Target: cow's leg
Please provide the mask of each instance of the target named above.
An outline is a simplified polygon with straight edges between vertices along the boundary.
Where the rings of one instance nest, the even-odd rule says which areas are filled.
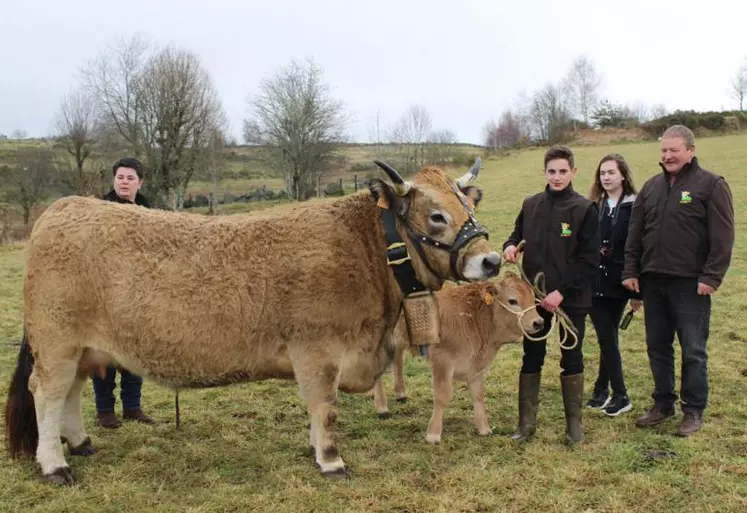
[[[37,416],[39,439],[36,456],[44,477],[48,481],[55,484],[73,484],[72,474],[63,454],[63,447],[60,439],[63,414],[67,397],[76,379],[77,367],[77,361],[71,360],[56,360],[52,366],[43,361],[38,361],[30,378],[30,388],[34,397]]]
[[[432,387],[434,395],[434,407],[427,431],[426,439],[429,443],[438,444],[441,440],[443,421],[443,414],[444,410],[451,400],[453,391],[453,366],[447,362],[442,362],[432,358]]]
[[[391,417],[388,407],[386,392],[383,385],[383,381],[381,375],[376,381],[374,387],[374,404],[375,410],[379,417],[383,419]]]
[[[63,413],[61,435],[67,441],[70,452],[70,454],[75,455],[85,456],[93,454],[95,451],[91,443],[90,439],[86,433],[83,419],[81,399],[82,399],[82,391],[87,381],[87,376],[78,376],[75,380],[66,398]]]
[[[291,356],[296,377],[299,384],[301,394],[307,404],[311,424],[310,435],[310,443],[315,449],[316,462],[324,476],[331,477],[348,477],[348,468],[340,456],[335,442],[333,433],[337,422],[337,389],[340,373],[339,365],[323,359],[318,353],[306,347],[303,351],[299,351]]]
[[[398,347],[395,352],[394,367],[394,385],[396,401],[404,403],[407,399],[406,395],[404,379],[404,366],[405,352],[404,348]]]
[[[492,430],[489,425],[485,408],[484,374],[480,373],[479,375],[473,377],[469,382],[469,388],[473,399],[474,415],[474,422],[478,435],[483,436],[487,436],[492,434]]]

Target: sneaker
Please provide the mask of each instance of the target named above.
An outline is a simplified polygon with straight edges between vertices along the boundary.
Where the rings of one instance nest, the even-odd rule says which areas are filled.
[[[598,392],[594,392],[591,399],[586,403],[586,407],[593,409],[604,409],[609,404],[611,399],[607,391]]]
[[[632,403],[627,395],[614,395],[609,403],[603,410],[605,415],[609,416],[614,417],[627,412],[631,411],[632,407]]]

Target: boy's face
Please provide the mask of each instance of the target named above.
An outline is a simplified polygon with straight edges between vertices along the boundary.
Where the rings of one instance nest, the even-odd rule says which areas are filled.
[[[552,191],[561,191],[568,187],[568,186],[575,177],[577,170],[576,168],[571,169],[569,162],[565,159],[555,159],[548,162],[545,169],[545,173],[546,181]]]

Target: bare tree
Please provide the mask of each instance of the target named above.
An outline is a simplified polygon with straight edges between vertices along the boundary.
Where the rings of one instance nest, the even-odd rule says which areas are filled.
[[[747,61],[739,69],[738,71],[732,79],[731,84],[731,96],[738,102],[739,110],[743,112],[744,101],[747,96]]]
[[[669,112],[665,105],[661,104],[656,104],[652,106],[650,114],[652,119],[657,119],[665,116],[669,114]]]
[[[549,84],[533,95],[531,102],[530,117],[533,130],[537,139],[551,143],[563,142],[567,136],[570,117],[567,98],[563,94],[563,87]]]
[[[146,168],[145,191],[158,204],[179,210],[183,208],[185,191],[199,161],[210,151],[209,136],[214,130],[222,130],[225,124],[225,116],[209,75],[194,54],[171,46],[155,50],[144,38],[137,37],[109,48],[83,70],[84,83],[95,99],[101,113],[101,139],[143,160]]]
[[[376,157],[379,158],[381,157],[382,147],[382,135],[381,118],[379,110],[377,110],[375,117],[372,121],[368,129],[368,135],[369,141],[376,144]]]
[[[439,130],[433,131],[427,136],[426,141],[431,144],[439,144],[441,145],[454,144],[457,142],[457,138],[456,133],[451,130],[445,129],[443,130]]]
[[[95,103],[89,94],[82,90],[69,93],[63,99],[56,123],[56,129],[59,140],[72,160],[69,169],[63,169],[61,180],[73,191],[78,194],[85,195],[93,193],[96,189],[95,181],[99,177],[86,164],[92,156],[96,139],[96,116]],[[68,162],[62,165],[67,167]]]
[[[144,145],[142,129],[143,106],[142,81],[143,70],[146,57],[151,48],[147,40],[138,35],[127,41],[121,40],[117,43],[108,47],[95,59],[87,64],[81,72],[83,83],[98,105],[102,120],[110,135],[116,134],[126,142],[135,156],[141,157],[144,153]]]
[[[24,225],[28,228],[31,217],[32,209],[49,196],[52,185],[54,181],[55,171],[52,151],[39,148],[23,150],[18,153],[14,165],[0,167],[0,175],[4,184],[5,201],[18,205],[22,209]]]
[[[585,123],[589,123],[591,113],[598,102],[602,79],[591,60],[585,56],[581,56],[573,61],[569,74],[566,80],[573,106],[578,114]]]
[[[413,105],[404,113],[390,131],[390,140],[397,143],[412,144],[425,142],[427,134],[431,132],[432,118],[426,107],[419,105]]]
[[[408,173],[420,168],[424,165],[426,158],[426,137],[431,132],[432,118],[426,107],[419,105],[413,105],[408,108],[389,131],[388,141],[394,144],[393,153],[389,158],[396,161],[399,170]]]
[[[498,122],[492,121],[488,123],[484,129],[485,145],[494,150],[515,147],[526,134],[523,133],[520,120],[519,115],[510,109],[502,113]]]
[[[244,121],[244,137],[247,142],[263,145],[263,151],[269,163],[284,179],[289,196],[296,200],[305,200],[311,196],[317,183],[337,148],[344,139],[347,119],[342,103],[332,98],[329,86],[324,82],[322,69],[312,61],[304,63],[294,61],[272,77],[261,81],[258,95],[250,100],[251,116]]]
[[[27,139],[28,135],[26,131],[22,129],[15,129],[11,134],[11,139],[20,140]]]
[[[144,68],[141,80],[142,110],[141,130],[152,180],[158,190],[173,193],[171,200],[173,210],[183,210],[185,191],[197,166],[214,147],[211,142],[214,132],[223,130],[225,123],[225,116],[219,99],[208,74],[195,54],[172,47],[166,47],[150,58]]]

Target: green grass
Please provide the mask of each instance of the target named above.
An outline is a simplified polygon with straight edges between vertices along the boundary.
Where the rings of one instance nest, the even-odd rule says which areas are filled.
[[[459,383],[446,415],[442,445],[433,447],[423,441],[431,409],[428,366],[420,359],[408,359],[406,368],[409,402],[389,404],[394,416],[386,421],[375,417],[371,396],[341,394],[339,448],[353,472],[351,481],[326,481],[319,475],[306,451],[307,418],[294,382],[272,381],[210,390],[181,392],[182,430],[174,430],[173,393],[146,380],[143,401],[145,409],[160,421],[156,427],[129,424],[114,432],[95,427],[91,388],[85,390],[85,416],[98,453],[91,458],[70,458],[79,484],[67,490],[40,484],[35,461],[16,462],[0,456],[0,511],[156,511],[160,512],[289,511],[743,511],[747,509],[747,403],[744,392],[747,378],[741,376],[745,363],[747,270],[747,239],[742,227],[747,218],[742,199],[747,193],[747,136],[700,139],[697,152],[703,165],[728,177],[736,203],[738,234],[732,266],[722,288],[714,298],[710,343],[711,397],[703,431],[688,439],[674,438],[675,420],[650,431],[636,429],[633,420],[649,406],[652,382],[646,358],[642,318],[638,315],[621,339],[625,373],[635,410],[614,420],[587,412],[584,421],[588,443],[573,451],[563,445],[564,420],[559,382],[558,346],[550,344],[544,372],[537,438],[529,444],[517,445],[508,440],[516,421],[516,390],[521,354],[518,344],[501,349],[487,384],[487,409],[496,434],[483,440],[472,433],[470,400],[466,388]],[[523,198],[543,187],[540,149],[487,160],[479,180],[486,192],[477,217],[490,229],[496,247],[507,235]],[[0,343],[18,340],[21,332],[23,247],[0,247]],[[629,160],[639,185],[657,170],[658,147],[654,142],[607,147],[585,147],[578,149],[576,189],[586,193],[596,164],[603,153],[618,150]],[[4,396],[18,348],[0,344],[0,393]],[[587,390],[594,381],[599,352],[590,324],[585,345]],[[674,458],[653,460],[646,456],[649,450],[674,450]],[[391,376],[384,381],[391,392]],[[274,208],[293,208],[287,203]]]

